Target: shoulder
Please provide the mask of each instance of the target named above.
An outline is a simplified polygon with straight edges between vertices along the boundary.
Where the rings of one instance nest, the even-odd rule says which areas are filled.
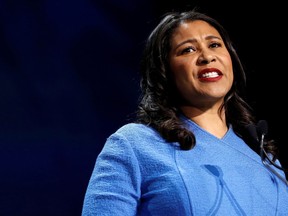
[[[163,137],[153,128],[149,126],[143,124],[135,123],[130,123],[121,127],[116,131],[108,137],[106,144],[107,145],[114,149],[116,148],[129,150],[136,152],[142,152],[141,155],[145,152],[155,151],[155,149],[166,151],[166,150],[172,148]]]
[[[121,127],[114,133],[110,136],[111,138],[116,137],[124,139],[131,141],[137,141],[149,139],[149,140],[153,139],[155,140],[162,141],[163,139],[157,131],[151,127],[143,124],[137,123],[129,123]]]
[[[121,127],[108,137],[100,154],[98,160],[109,159],[109,162],[113,158],[116,163],[122,162],[127,165],[127,163],[136,164],[141,164],[146,167],[153,166],[158,163],[160,159],[167,162],[174,158],[175,149],[178,149],[178,145],[174,143],[169,143],[154,129],[146,125],[140,124],[130,123]]]

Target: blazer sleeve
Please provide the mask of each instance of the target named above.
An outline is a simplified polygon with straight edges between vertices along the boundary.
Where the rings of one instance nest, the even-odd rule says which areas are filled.
[[[98,156],[91,176],[88,185],[84,199],[82,211],[82,216],[100,216],[123,215],[128,216],[136,215],[138,202],[140,198],[140,181],[141,179],[138,161],[130,144],[125,138],[118,135],[114,134],[108,138],[102,150]]]

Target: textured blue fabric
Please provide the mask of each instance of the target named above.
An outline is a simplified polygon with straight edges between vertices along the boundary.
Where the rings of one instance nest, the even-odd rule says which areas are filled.
[[[97,159],[86,193],[83,205],[82,216],[100,215],[105,216],[130,216],[134,215],[157,216],[222,215],[273,216],[288,216],[288,189],[284,182],[272,174],[262,163],[258,154],[253,151],[230,129],[222,139],[217,138],[187,119],[185,119],[188,126],[195,133],[197,142],[196,147],[191,150],[180,150],[178,143],[168,143],[163,140],[156,131],[146,126],[132,123],[125,125],[109,137]],[[277,171],[283,176],[283,172]]]

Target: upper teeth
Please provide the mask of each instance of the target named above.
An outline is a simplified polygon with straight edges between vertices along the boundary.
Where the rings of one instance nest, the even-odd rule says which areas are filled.
[[[207,77],[217,77],[218,75],[218,73],[216,72],[208,72],[210,73],[206,73],[201,76],[206,78]]]

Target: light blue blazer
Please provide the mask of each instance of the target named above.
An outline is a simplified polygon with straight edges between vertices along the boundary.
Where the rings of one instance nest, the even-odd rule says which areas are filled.
[[[230,129],[222,139],[217,138],[201,128],[192,121],[185,119],[188,126],[196,135],[196,146],[191,150],[180,150],[178,143],[168,143],[152,128],[139,124],[132,123],[125,125],[109,137],[97,159],[85,196],[82,211],[82,216],[164,216],[206,216],[210,215],[229,216],[239,215],[256,216],[288,216],[288,190],[287,185],[271,172],[262,164],[260,156],[252,150]],[[281,176],[286,177],[282,171],[277,170]]]

